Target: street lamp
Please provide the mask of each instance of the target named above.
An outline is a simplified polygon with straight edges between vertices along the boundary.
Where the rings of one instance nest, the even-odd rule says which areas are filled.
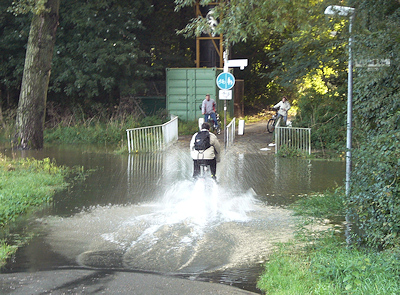
[[[348,89],[347,112],[347,129],[346,152],[346,182],[345,186],[346,190],[346,196],[350,195],[349,194],[350,185],[351,163],[352,134],[352,105],[353,83],[353,75],[352,52],[352,25],[354,17],[355,8],[335,5],[331,5],[326,8],[324,13],[325,15],[344,16],[349,16],[349,50],[348,73]]]

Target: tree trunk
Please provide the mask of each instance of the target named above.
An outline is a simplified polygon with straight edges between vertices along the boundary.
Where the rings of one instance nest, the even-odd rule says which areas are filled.
[[[38,14],[34,14],[32,19],[27,48],[23,75],[20,95],[17,113],[16,124],[15,144],[18,148],[27,149],[39,149],[43,147],[43,136],[47,94],[49,81],[51,70],[51,65],[55,41],[56,32],[58,24],[58,19],[60,0],[48,0],[46,6],[49,11]]]

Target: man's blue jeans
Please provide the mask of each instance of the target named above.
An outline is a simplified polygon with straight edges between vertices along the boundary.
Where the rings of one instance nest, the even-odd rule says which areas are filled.
[[[215,113],[211,113],[209,114],[205,114],[204,117],[204,122],[208,122],[208,116],[212,116],[211,117],[213,120],[216,128],[220,127],[218,125],[218,123],[217,118]]]
[[[286,126],[287,119],[287,115],[285,116],[282,115],[278,113],[278,115],[276,119],[276,123],[281,116],[283,119],[284,126]]]

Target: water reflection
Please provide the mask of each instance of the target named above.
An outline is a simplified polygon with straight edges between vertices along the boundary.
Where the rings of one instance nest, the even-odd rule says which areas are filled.
[[[226,157],[219,167],[221,176],[221,182],[228,186],[234,185],[237,189],[246,190],[250,188],[254,190],[260,200],[267,202],[272,205],[287,205],[294,201],[300,195],[335,187],[343,183],[343,162],[314,161],[305,159],[289,159],[276,157],[270,154],[246,154],[240,153],[235,157]]]

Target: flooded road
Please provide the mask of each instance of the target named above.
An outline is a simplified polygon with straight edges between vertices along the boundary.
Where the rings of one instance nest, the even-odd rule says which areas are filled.
[[[317,161],[279,158],[254,148],[233,147],[223,155],[217,169],[218,184],[208,178],[192,181],[192,162],[185,144],[178,144],[162,153],[135,155],[113,155],[81,147],[50,147],[38,152],[30,151],[20,155],[38,158],[53,157],[59,165],[82,166],[86,169],[97,169],[84,182],[56,195],[54,204],[44,210],[33,222],[34,227],[41,235],[21,250],[9,270],[14,271],[31,271],[67,267],[77,267],[142,271],[181,276],[195,280],[205,280],[237,286],[255,292],[255,283],[262,270],[262,265],[275,242],[288,240],[293,235],[294,217],[283,207],[297,199],[299,195],[334,187],[343,183],[345,164],[341,162]]]

